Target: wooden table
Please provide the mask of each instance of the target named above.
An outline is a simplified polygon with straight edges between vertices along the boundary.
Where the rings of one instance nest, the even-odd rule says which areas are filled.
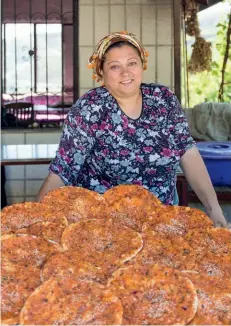
[[[55,156],[56,151],[58,147],[58,144],[34,144],[30,145],[26,144],[20,145],[2,145],[1,161],[1,165],[3,166],[16,165],[49,164]],[[188,183],[181,170],[177,171],[177,188],[179,199],[179,205],[184,206],[188,206]]]

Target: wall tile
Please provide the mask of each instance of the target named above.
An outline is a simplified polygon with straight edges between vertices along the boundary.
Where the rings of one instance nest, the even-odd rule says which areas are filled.
[[[125,13],[124,6],[120,6],[112,5],[110,7],[110,15],[111,19],[110,26],[110,32],[117,32],[121,31],[125,29]]]
[[[159,4],[172,4],[173,0],[156,0],[156,3]]]
[[[90,88],[81,88],[80,91],[80,96],[81,96],[87,92]]]
[[[96,6],[95,9],[95,26],[94,30],[95,36],[95,41],[97,44],[99,40],[109,33],[109,6]]]
[[[172,29],[172,10],[171,5],[159,5],[157,8],[157,40],[158,44],[167,44],[169,45],[174,43]]]
[[[143,5],[142,8],[142,43],[144,44],[151,45],[156,43],[156,14],[155,12],[156,8],[155,6],[147,5]]]
[[[18,181],[20,180],[13,180],[11,181],[6,181],[5,186],[6,196],[15,197],[19,196],[22,197],[24,196],[24,180]]]
[[[45,164],[47,165],[27,165],[26,168],[26,178],[27,180],[32,179],[40,179],[45,180],[45,179],[48,175],[48,169],[49,165]]]
[[[89,57],[92,55],[93,51],[93,47],[81,47],[79,48],[80,70],[80,74],[79,78],[80,82],[80,88],[87,88],[91,89],[93,86],[92,73],[93,73],[92,69],[88,69],[87,66]]]
[[[48,132],[43,132],[45,133],[40,132],[36,133],[27,133],[26,136],[26,144],[48,144],[46,143],[53,144],[58,144],[60,139],[61,133],[61,129],[56,132],[52,131],[50,133]]]
[[[161,47],[158,47],[157,56],[158,54],[157,72],[158,70],[158,82],[167,86],[170,86],[171,84],[171,47],[169,46],[165,46]]]
[[[110,0],[110,4],[125,4],[125,0]]]
[[[36,196],[39,191],[40,188],[43,182],[43,180],[34,180],[32,181],[28,180],[27,182],[26,180],[26,184],[25,195],[28,196]]]
[[[145,47],[149,54],[148,61],[148,68],[145,72],[144,70],[144,79],[143,77],[144,82],[149,83],[153,83],[155,82],[156,70],[156,62],[155,64],[156,58],[156,50],[155,46],[147,46]]]
[[[126,0],[126,4],[139,4],[143,2],[143,0]]]
[[[110,0],[95,0],[95,4],[96,6],[99,5],[109,4],[110,2]]]
[[[24,197],[7,197],[7,205],[12,205],[12,204],[24,202]]]
[[[140,38],[140,18],[141,16],[140,5],[127,5],[126,8],[126,27],[127,31],[131,32],[136,35],[139,40]]]
[[[36,196],[26,196],[26,201],[29,202],[36,202]]]
[[[2,133],[1,137],[1,141],[2,145],[9,145],[20,144],[24,144],[24,133]]]
[[[171,83],[171,88],[173,88],[174,84],[174,76],[175,72],[174,61],[174,46],[172,46],[171,51],[171,57],[172,61],[171,59],[172,68]]]
[[[79,0],[79,4],[82,5],[89,5],[93,4],[93,0]]]
[[[24,166],[5,166],[6,181],[7,180],[11,180],[24,179]]]
[[[80,46],[93,45],[93,6],[80,6],[79,9],[79,44]]]

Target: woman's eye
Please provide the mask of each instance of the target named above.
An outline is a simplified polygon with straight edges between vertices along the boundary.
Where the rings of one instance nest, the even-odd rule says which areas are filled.
[[[115,70],[120,68],[119,67],[118,65],[114,65],[109,68]]]
[[[137,64],[137,62],[133,61],[135,62],[131,62],[130,61],[129,66],[133,66]]]

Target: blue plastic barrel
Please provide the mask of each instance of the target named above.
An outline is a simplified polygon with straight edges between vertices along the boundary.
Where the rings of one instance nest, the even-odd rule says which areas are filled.
[[[214,186],[231,186],[231,142],[221,142],[213,141],[205,142],[198,142],[197,145],[199,151],[203,159],[206,166],[211,179]]]

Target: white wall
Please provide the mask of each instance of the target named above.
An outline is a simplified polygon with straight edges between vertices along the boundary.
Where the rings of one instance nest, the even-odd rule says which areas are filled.
[[[10,204],[17,202],[30,201],[34,201],[36,195],[42,183],[46,177],[48,173],[48,165],[29,165],[25,166],[20,164],[19,166],[5,166],[6,180],[5,188],[7,199],[7,203]],[[61,131],[47,130],[35,131],[37,130],[13,131],[9,131],[3,130],[1,138],[2,144],[12,145],[15,144],[35,144],[58,143],[60,138]]]
[[[174,48],[173,31],[173,0],[80,0],[80,18],[79,41],[80,69],[80,93],[81,95],[88,90],[98,84],[92,80],[92,70],[86,68],[89,58],[93,51],[95,46],[99,40],[111,32],[118,32],[124,30],[134,33],[144,46],[149,53],[148,62],[148,68],[144,76],[144,82],[157,82],[162,83],[174,90],[174,67],[173,63],[174,57],[173,52]]]

